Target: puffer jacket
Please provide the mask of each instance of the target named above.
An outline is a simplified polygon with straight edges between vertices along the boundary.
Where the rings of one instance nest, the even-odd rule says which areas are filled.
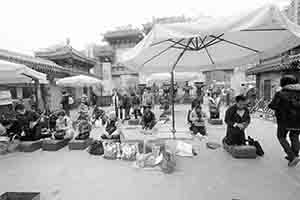
[[[295,129],[300,129],[300,84],[295,84],[291,85],[288,85],[284,87],[279,91],[277,92],[268,107],[275,111],[275,113],[277,120],[278,125],[288,128]]]

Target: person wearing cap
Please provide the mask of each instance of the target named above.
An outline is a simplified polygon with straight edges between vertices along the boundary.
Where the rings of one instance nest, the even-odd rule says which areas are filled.
[[[144,105],[144,110],[141,122],[142,126],[142,129],[147,130],[152,130],[156,124],[157,123],[156,120],[155,115],[151,110],[151,105],[146,105],[145,107]]]
[[[107,120],[105,125],[103,126],[105,127],[103,135],[101,135],[101,139],[105,140],[109,140],[108,139],[120,141],[122,139],[120,138],[121,132],[120,127],[120,123],[115,113],[113,112],[112,111],[109,115],[108,120]]]
[[[190,114],[190,118],[191,126],[190,130],[191,130],[193,135],[197,135],[199,133],[204,136],[207,135],[205,126],[205,122],[206,114],[202,111],[202,107],[200,105],[196,105],[196,106],[192,111]]]

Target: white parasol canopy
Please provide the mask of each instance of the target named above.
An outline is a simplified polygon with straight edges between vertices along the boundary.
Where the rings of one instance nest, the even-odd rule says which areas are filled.
[[[170,24],[157,24],[147,36],[134,48],[122,54],[119,61],[135,71],[155,73],[160,72],[185,71],[201,71],[226,68],[251,63],[258,63],[259,59],[274,54],[280,53],[297,46],[300,44],[300,30],[299,26],[293,23],[274,5],[268,5],[249,12],[231,17],[218,19],[206,19],[202,21]]]
[[[65,87],[89,87],[93,86],[102,85],[102,81],[99,79],[84,75],[79,75],[77,76],[73,76],[60,79],[56,82],[57,84],[57,85]]]
[[[171,74],[169,73],[152,73],[146,80],[146,81],[148,84],[155,83],[169,82],[171,79]],[[180,73],[175,73],[175,81],[177,82],[192,81],[196,80],[200,78],[200,74],[194,73],[178,72]]]
[[[46,84],[48,83],[46,74],[41,73],[30,68],[22,64],[11,63],[11,62],[1,60],[0,63],[0,84],[7,84],[26,83],[32,83],[34,79],[39,81],[39,83]]]

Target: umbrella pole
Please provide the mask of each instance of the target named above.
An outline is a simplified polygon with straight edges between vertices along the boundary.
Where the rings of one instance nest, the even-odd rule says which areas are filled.
[[[176,128],[175,127],[175,108],[174,93],[174,71],[172,71],[171,74],[171,96],[172,112],[172,129],[171,131],[173,135],[173,139],[175,139]]]

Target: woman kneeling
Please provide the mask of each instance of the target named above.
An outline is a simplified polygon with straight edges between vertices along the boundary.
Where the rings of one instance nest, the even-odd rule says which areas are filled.
[[[101,137],[101,139],[106,140],[116,140],[120,142],[120,137],[121,133],[120,126],[120,122],[119,122],[115,113],[110,113],[108,120],[107,119],[105,126],[104,124],[105,130],[104,128],[104,133]]]
[[[60,140],[67,138],[73,138],[74,135],[74,131],[72,127],[72,122],[70,118],[65,114],[65,111],[61,111],[58,115],[58,119],[56,121],[56,131],[54,135],[55,139]]]
[[[202,109],[200,105],[199,105],[194,108],[194,109],[191,113],[190,119],[191,123],[191,127],[190,129],[194,135],[197,135],[199,133],[202,135],[207,135],[205,125],[205,123],[204,119],[206,118],[206,114],[202,111]]]

